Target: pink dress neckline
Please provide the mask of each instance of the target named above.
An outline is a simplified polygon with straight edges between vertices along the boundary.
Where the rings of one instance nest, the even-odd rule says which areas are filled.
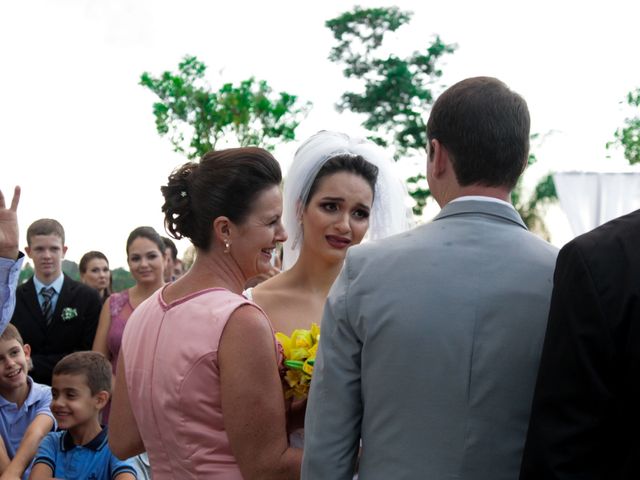
[[[191,293],[185,296],[179,298],[170,302],[166,302],[164,298],[164,290],[171,284],[166,284],[161,290],[160,294],[158,296],[158,301],[162,308],[165,312],[175,307],[192,299],[210,292],[215,291],[226,291],[232,294],[241,296],[241,294],[237,294],[223,287],[213,287]]]

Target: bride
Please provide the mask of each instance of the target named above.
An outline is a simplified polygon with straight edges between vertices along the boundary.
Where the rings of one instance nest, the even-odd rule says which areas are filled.
[[[352,138],[342,133],[321,131],[304,142],[295,154],[293,163],[285,180],[283,214],[284,225],[289,237],[283,248],[283,272],[249,290],[245,293],[265,311],[275,330],[289,335],[294,329],[309,329],[312,323],[320,324],[325,301],[331,287],[342,267],[348,248],[358,244],[366,238],[373,240],[404,231],[410,227],[410,211],[407,206],[407,196],[405,184],[394,174],[392,162],[379,147],[370,142]],[[302,447],[302,437],[299,431],[290,436],[292,446]]]

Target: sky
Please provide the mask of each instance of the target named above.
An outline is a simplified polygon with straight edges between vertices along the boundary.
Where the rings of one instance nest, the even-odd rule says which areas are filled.
[[[151,225],[163,234],[160,188],[170,172],[186,160],[173,151],[168,139],[157,136],[152,111],[154,94],[137,84],[142,72],[175,71],[182,56],[197,55],[209,68],[207,78],[212,87],[228,81],[236,83],[251,76],[268,81],[275,91],[287,91],[314,105],[296,132],[299,142],[321,129],[340,130],[355,136],[365,135],[359,116],[337,113],[334,105],[349,86],[342,76],[341,69],[326,59],[334,40],[323,22],[357,6],[394,6],[415,12],[411,23],[389,38],[392,51],[401,54],[427,47],[437,33],[445,42],[458,44],[457,51],[442,61],[443,75],[436,91],[465,78],[480,75],[497,76],[528,100],[534,131],[544,140],[534,146],[539,162],[526,175],[530,184],[549,171],[594,170],[618,170],[627,168],[620,151],[604,148],[629,112],[622,103],[628,92],[640,86],[640,62],[636,62],[640,31],[636,25],[640,12],[640,2],[613,0],[607,2],[511,1],[350,1],[328,0],[311,2],[288,0],[270,2],[241,0],[226,2],[195,0],[26,0],[0,3],[0,188],[7,197],[18,183],[23,191],[19,212],[23,247],[27,225],[41,217],[57,218],[65,226],[68,246],[67,259],[77,261],[87,250],[101,250],[108,255],[112,267],[126,266],[125,242],[129,231],[140,225]],[[566,219],[558,207],[552,208],[548,218],[553,243],[560,245],[572,238]],[[298,142],[279,146],[274,152],[286,172]],[[424,157],[399,165],[403,175],[424,169]],[[189,244],[180,240],[178,247],[181,255]]]

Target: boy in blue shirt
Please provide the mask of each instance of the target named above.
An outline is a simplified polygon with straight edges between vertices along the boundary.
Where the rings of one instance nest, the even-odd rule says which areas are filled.
[[[31,463],[41,441],[54,426],[54,419],[50,410],[51,396],[50,387],[36,383],[28,376],[30,365],[30,346],[25,345],[19,332],[13,325],[8,325],[0,337],[0,471],[3,479],[8,478],[16,479],[28,478]]]
[[[83,351],[73,353],[60,360],[53,369],[51,409],[62,431],[49,433],[42,442],[33,463],[30,480],[41,480],[55,478],[63,478],[67,480],[133,480],[137,478],[134,468],[129,461],[118,460],[111,452],[108,445],[107,427],[102,427],[99,422],[99,413],[109,400],[111,392],[111,366],[105,356],[97,352]]]

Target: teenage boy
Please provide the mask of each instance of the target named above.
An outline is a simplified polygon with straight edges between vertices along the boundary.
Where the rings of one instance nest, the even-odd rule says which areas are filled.
[[[12,325],[8,325],[0,337],[0,472],[3,478],[11,479],[28,478],[31,463],[41,441],[54,426],[54,419],[50,410],[51,396],[50,387],[36,383],[28,376],[30,357],[29,344],[25,345],[16,328]]]
[[[61,431],[49,433],[42,442],[34,460],[30,480],[39,480],[55,478],[93,480],[133,480],[137,478],[134,468],[130,462],[118,460],[109,450],[107,428],[100,425],[99,414],[110,399],[112,375],[110,362],[103,355],[97,352],[86,351],[73,353],[63,358],[53,369],[51,409]]]
[[[29,280],[17,288],[15,312],[11,321],[19,330],[24,340],[31,348],[31,356],[34,367],[31,374],[35,382],[50,385],[52,368],[64,356],[75,351],[91,349],[97,326],[101,305],[100,297],[97,291],[74,280],[62,273],[62,261],[67,250],[64,229],[58,221],[51,219],[40,219],[31,224],[27,231],[27,246],[25,251],[34,263],[34,276]]]

